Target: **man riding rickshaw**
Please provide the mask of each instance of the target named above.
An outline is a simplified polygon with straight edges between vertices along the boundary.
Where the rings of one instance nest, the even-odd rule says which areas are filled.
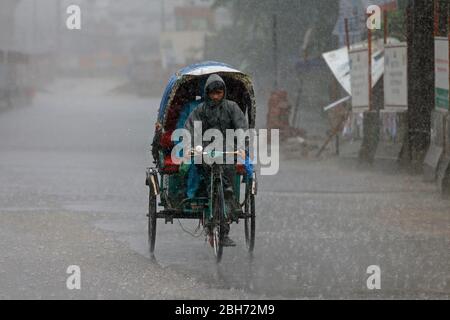
[[[253,252],[255,232],[255,212],[256,176],[253,170],[245,144],[233,142],[231,147],[225,143],[219,144],[225,147],[221,150],[209,150],[202,138],[209,130],[215,130],[224,138],[227,134],[227,130],[239,130],[246,131],[250,128],[254,128],[255,105],[252,85],[249,77],[227,65],[213,62],[209,62],[191,66],[179,71],[170,81],[163,98],[159,114],[152,151],[157,167],[147,171],[147,184],[150,188],[149,229],[150,253],[154,252],[156,225],[156,220],[160,218],[172,223],[173,219],[199,219],[219,261],[224,247],[236,246],[235,242],[229,238],[230,224],[245,218],[245,229],[246,241],[249,251]],[[192,138],[181,152],[174,152],[183,141],[177,134],[178,129],[184,129]],[[206,161],[198,162],[193,160],[197,156],[215,158],[212,163]],[[159,194],[164,211],[157,213],[156,198]],[[215,161],[231,155],[236,162]],[[245,185],[244,197],[241,196],[241,184]],[[161,177],[158,182],[158,172]],[[199,140],[201,144],[195,145]]]
[[[226,99],[226,85],[222,78],[217,74],[213,74],[207,79],[204,90],[205,95],[204,97],[205,101],[198,106],[190,115],[185,124],[185,129],[189,131],[192,138],[196,135],[202,136],[207,130],[214,129],[220,130],[224,138],[226,135],[226,130],[248,130],[248,123],[244,114],[238,105],[234,102]],[[223,178],[224,194],[231,218],[240,209],[236,203],[234,196],[235,191],[232,182],[235,175],[235,165],[225,164],[223,168],[224,172]],[[226,247],[235,246],[234,241],[228,236],[230,228],[226,228],[222,244]],[[209,175],[208,166],[200,166],[203,178]],[[196,121],[201,123],[202,132],[195,132],[194,125]],[[241,158],[245,159],[245,150],[239,150]]]

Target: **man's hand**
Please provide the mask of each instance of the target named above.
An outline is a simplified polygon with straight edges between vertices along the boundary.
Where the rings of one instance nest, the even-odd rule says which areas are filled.
[[[188,147],[185,149],[185,153],[183,157],[183,162],[188,163],[190,163],[192,159],[192,156],[199,156],[203,155],[203,148],[202,146],[198,146],[194,148]]]
[[[182,157],[182,162],[186,164],[186,163],[190,163],[191,162],[192,150],[190,147],[188,147],[184,149],[183,158]]]
[[[246,154],[245,150],[238,150],[237,153],[238,157],[239,155],[244,161],[246,158]]]

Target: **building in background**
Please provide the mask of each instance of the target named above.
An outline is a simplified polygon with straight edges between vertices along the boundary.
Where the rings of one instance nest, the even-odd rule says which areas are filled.
[[[4,50],[12,48],[14,45],[14,13],[19,2],[16,0],[3,0],[1,4],[0,17],[0,49]]]
[[[212,0],[4,0],[1,5],[0,18],[0,45],[33,56],[34,78],[38,79],[54,73],[48,71],[50,67],[62,76],[118,76],[137,84],[141,92],[148,91],[150,87],[156,86],[154,82],[163,83],[178,67],[204,59],[206,33],[214,31],[230,23],[231,16],[226,9],[211,10]],[[66,11],[70,5],[78,5],[81,9],[81,30],[68,30],[66,26],[68,15]]]
[[[171,30],[166,30],[161,33],[160,42],[160,46],[162,61],[162,65],[164,69],[171,69],[202,60],[204,56],[205,40],[208,33],[215,30],[215,22],[213,13],[209,6],[178,6],[174,8],[175,28]]]
[[[41,2],[26,0],[3,0],[0,7],[0,108],[9,107],[26,104],[31,102],[37,87],[44,85],[52,78],[54,69],[52,63],[53,58],[52,53],[53,46],[52,41],[53,32],[55,23],[49,30],[44,28],[50,25],[41,22],[45,21],[45,15],[38,15],[49,9],[50,2],[45,0]]]
[[[204,59],[206,40],[207,35],[213,33],[219,29],[231,24],[231,15],[227,10],[222,8],[216,10],[212,8],[213,0],[170,0],[161,2],[161,11],[163,14],[161,17],[161,29],[160,46],[162,65],[164,69],[174,70],[181,66],[200,61]]]

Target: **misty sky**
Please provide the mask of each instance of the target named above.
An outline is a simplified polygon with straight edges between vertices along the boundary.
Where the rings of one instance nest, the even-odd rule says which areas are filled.
[[[162,1],[158,0],[50,0],[22,0],[16,1],[2,0],[0,7],[1,16],[3,21],[2,26],[4,36],[0,37],[0,47],[14,48],[19,50],[43,52],[53,50],[57,45],[59,31],[62,37],[70,37],[65,28],[65,21],[68,16],[66,12],[67,7],[72,4],[80,5],[82,12],[82,18],[83,32],[97,32],[98,24],[102,23],[108,28],[116,28],[120,31],[128,29],[130,32],[143,33],[149,37],[156,37],[161,30]],[[166,26],[170,28],[174,20],[172,14],[174,6],[181,5],[189,5],[195,3],[206,5],[211,1],[200,0],[196,1],[188,0],[164,0]],[[14,22],[6,17],[14,17]],[[12,5],[16,4],[15,10]]]

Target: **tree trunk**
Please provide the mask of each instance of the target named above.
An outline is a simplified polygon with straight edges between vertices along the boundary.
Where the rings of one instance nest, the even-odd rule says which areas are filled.
[[[409,8],[409,15],[407,24],[408,46],[408,93],[409,99],[408,121],[408,132],[406,140],[404,144],[401,156],[401,163],[410,167],[415,173],[421,173],[423,161],[429,146],[431,130],[431,113],[434,107],[434,29],[434,6],[433,1],[427,0],[410,1]]]

